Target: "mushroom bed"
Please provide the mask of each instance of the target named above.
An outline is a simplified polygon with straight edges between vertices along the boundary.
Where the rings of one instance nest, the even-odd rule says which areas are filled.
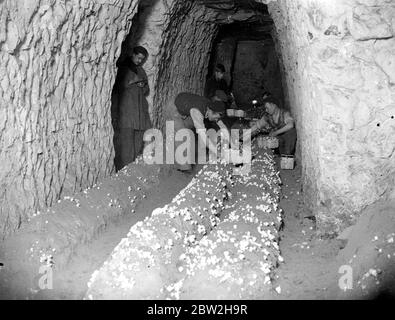
[[[38,212],[32,216],[30,223],[22,226],[19,232],[0,243],[0,261],[6,261],[5,267],[0,273],[0,298],[15,299],[25,299],[38,291],[37,274],[43,264],[53,267],[54,272],[61,273],[68,265],[80,245],[89,243],[100,235],[107,227],[120,219],[127,214],[133,214],[148,192],[164,178],[170,174],[171,169],[158,165],[147,165],[140,156],[135,162],[112,176],[77,194],[72,195],[66,195],[53,206],[42,212]]]
[[[281,210],[278,205],[280,190],[280,179],[271,150],[254,147],[252,151],[253,157],[250,169],[242,174],[232,166],[224,164],[206,165],[180,193],[166,206],[153,211],[152,216],[133,226],[126,237],[118,245],[102,267],[94,272],[88,284],[86,299],[263,299],[271,294],[275,269],[282,260],[279,249],[279,232],[282,222]]]

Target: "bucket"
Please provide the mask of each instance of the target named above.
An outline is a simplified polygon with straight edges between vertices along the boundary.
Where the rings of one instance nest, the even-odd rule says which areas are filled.
[[[292,155],[282,155],[280,165],[281,169],[288,170],[293,170],[294,168],[294,156]]]

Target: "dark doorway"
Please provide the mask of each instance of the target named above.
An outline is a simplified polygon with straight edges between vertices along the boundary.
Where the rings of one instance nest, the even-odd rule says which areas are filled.
[[[265,92],[269,92],[283,105],[284,97],[282,85],[280,69],[274,42],[271,35],[272,24],[238,22],[228,25],[224,25],[220,27],[218,34],[214,43],[210,64],[209,77],[212,74],[214,67],[217,63],[223,64],[226,69],[225,79],[227,80],[234,95],[237,106],[243,109],[247,109],[251,107],[251,101],[263,94]]]

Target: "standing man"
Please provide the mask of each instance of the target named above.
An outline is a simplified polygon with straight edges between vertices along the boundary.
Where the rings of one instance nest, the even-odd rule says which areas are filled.
[[[224,91],[227,96],[227,103],[230,103],[232,100],[229,87],[225,79],[224,80],[225,71],[225,67],[221,64],[217,64],[214,71],[214,75],[210,78],[207,80],[205,88],[205,97],[209,99],[211,99],[216,95],[216,91]]]
[[[120,71],[118,80],[120,88],[118,99],[119,116],[118,120],[119,132],[119,150],[118,154],[119,158],[117,171],[133,161],[143,150],[144,143],[143,139],[144,133],[147,129],[151,128],[151,123],[148,110],[148,104],[146,97],[149,93],[148,78],[142,66],[148,56],[147,50],[143,46],[138,46],[133,49],[132,53],[124,62]]]
[[[221,101],[219,97],[215,96],[210,100],[202,96],[186,92],[184,92],[177,95],[174,103],[176,107],[176,111],[173,118],[175,133],[179,130],[184,128],[191,129],[197,129],[198,137],[204,146],[208,148],[210,152],[216,154],[217,148],[216,141],[212,141],[207,138],[205,130],[206,128],[204,121],[206,119],[211,122],[215,122],[220,129],[228,130],[221,120],[221,117],[225,111],[225,104]],[[177,162],[178,170],[188,173],[191,173],[192,166],[195,162],[195,154],[193,153],[187,163],[181,164]],[[190,137],[190,141],[195,141],[194,137]]]

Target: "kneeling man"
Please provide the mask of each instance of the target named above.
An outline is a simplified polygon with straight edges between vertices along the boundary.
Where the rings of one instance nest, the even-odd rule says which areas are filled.
[[[263,115],[261,119],[251,124],[251,130],[253,135],[257,133],[261,130],[270,131],[270,136],[279,138],[279,149],[280,155],[294,155],[295,151],[296,139],[296,131],[295,127],[294,120],[289,111],[279,108],[275,100],[273,99],[268,99],[265,103],[265,107],[266,115]]]

